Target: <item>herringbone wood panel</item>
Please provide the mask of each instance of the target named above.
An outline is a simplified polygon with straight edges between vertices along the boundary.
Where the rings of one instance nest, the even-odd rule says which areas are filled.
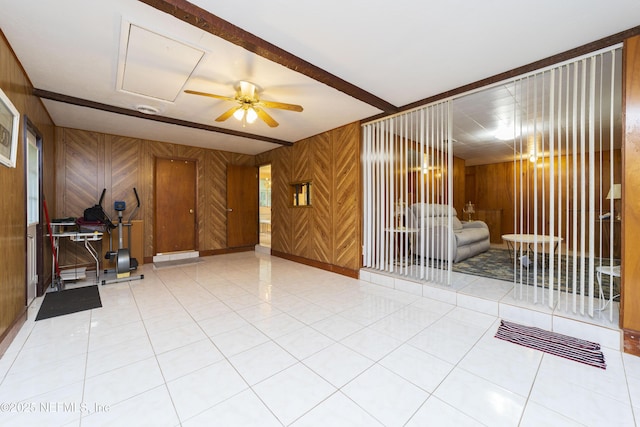
[[[312,214],[312,208],[302,208],[293,208],[295,212],[292,217],[291,232],[292,239],[291,243],[292,247],[292,254],[309,259],[313,259],[313,243],[311,222]]]
[[[312,178],[312,170],[313,154],[315,150],[313,143],[315,137],[314,137],[298,142],[292,147],[291,168],[292,175],[291,178],[293,182],[305,181]]]
[[[359,151],[360,125],[353,124],[297,142],[293,147],[283,147],[257,156],[256,164],[272,163],[272,248],[277,251],[356,270],[360,267],[360,222]],[[312,207],[295,209],[292,205],[290,183],[312,179]]]
[[[205,223],[208,248],[215,249],[225,248],[227,246],[226,225],[226,167],[230,157],[228,152],[210,151],[207,157],[207,183],[209,187],[205,189],[206,194],[207,220],[206,225]]]
[[[85,209],[96,204],[102,190],[99,179],[99,168],[95,166],[100,163],[101,155],[104,151],[102,134],[76,130],[72,132],[65,132],[63,146],[65,161],[64,170],[64,180],[65,190],[63,194],[63,204],[58,206],[57,216],[66,217],[72,216],[76,217],[81,216]]]
[[[106,210],[114,216],[113,200],[126,200],[127,209],[134,207],[135,199],[132,190],[134,186],[138,189],[141,199],[141,208],[136,218],[144,220],[144,253],[146,257],[154,256],[154,199],[155,193],[154,170],[156,158],[180,158],[198,161],[198,248],[202,250],[222,249],[226,247],[226,164],[231,163],[253,166],[254,156],[237,154],[181,145],[134,139],[125,137],[86,132],[73,129],[63,129],[60,150],[65,151],[58,158],[63,165],[64,177],[58,180],[58,192],[61,196],[57,216],[80,216],[84,209],[96,203],[103,188],[107,188],[104,204]],[[75,258],[83,253],[70,250],[69,255]]]
[[[112,136],[105,139],[107,145],[110,141],[111,165],[111,173],[110,175],[111,185],[105,197],[105,209],[111,217],[115,219],[116,213],[113,209],[113,202],[117,200],[124,200],[127,208],[123,215],[127,218],[136,206],[135,196],[133,192],[134,186],[140,193],[141,189],[139,183],[139,171],[140,155],[142,151],[141,140],[124,137]],[[141,202],[141,208],[137,213],[135,219],[144,219],[146,208]],[[106,151],[109,152],[109,146]]]
[[[244,154],[236,153],[224,152],[228,157],[228,162],[233,165],[254,166],[255,164],[255,160],[254,156]]]
[[[58,193],[64,202],[57,205],[66,212],[82,213],[85,208],[95,204],[103,187],[111,190],[108,195],[110,207],[114,198],[124,198],[128,204],[133,202],[131,188],[135,185],[140,191],[142,206],[139,218],[144,220],[144,257],[154,256],[154,169],[156,157],[193,159],[198,161],[198,206],[199,250],[226,249],[226,164],[250,165],[272,163],[272,248],[277,251],[352,269],[359,268],[360,229],[359,160],[359,124],[353,124],[299,142],[292,147],[283,147],[255,156],[210,150],[151,141],[145,141],[68,129],[63,130],[61,148],[65,154],[59,156],[65,175],[64,179],[58,179]],[[312,208],[292,208],[290,183],[312,179]]]
[[[202,178],[198,183],[199,193],[199,199],[201,195],[203,200],[198,207],[200,240],[205,248],[215,248],[214,241],[215,241],[213,233],[214,229],[209,223],[211,218],[213,218],[212,205],[214,199],[215,185],[215,181],[212,172],[214,168],[214,164],[212,160],[212,154],[206,151],[203,162],[204,174]]]
[[[361,267],[361,257],[360,253],[361,239],[360,180],[359,162],[360,150],[360,126],[356,123],[339,129],[333,133],[334,195],[333,212],[333,235],[335,252],[333,260],[334,264],[355,270]]]
[[[314,137],[310,144],[313,144],[313,160],[312,164],[313,168],[312,181],[312,225],[311,230],[312,252],[311,257],[316,260],[326,263],[333,263],[333,236],[332,229],[334,221],[332,208],[333,192],[333,165],[331,143],[331,139],[329,134],[325,133]]]
[[[272,150],[270,151],[258,154],[255,157],[255,164],[256,166],[260,166],[272,163],[272,153],[276,150]]]
[[[58,213],[53,217],[81,217],[85,209],[97,203],[102,190],[99,169],[96,165],[100,164],[104,152],[103,135],[94,132],[75,131],[63,133],[62,148],[65,160],[63,182],[67,190],[63,195],[63,203],[58,203]],[[85,250],[67,239],[62,239],[60,243],[59,262],[61,268],[73,264],[84,264],[90,261],[90,257]]]
[[[291,181],[291,158],[292,148],[288,147],[283,147],[273,151],[272,172],[272,249],[285,253],[292,254],[291,241],[292,219],[291,197],[289,185]]]
[[[315,208],[299,207],[289,207],[292,216],[291,231],[291,241],[290,243],[292,254],[307,258],[312,259],[313,227],[313,216],[311,210]],[[292,148],[291,166],[292,176],[292,182],[296,182],[312,180],[313,176],[313,169],[312,169],[314,150],[313,143],[313,137],[296,143]],[[311,189],[312,205],[314,200],[315,189]]]

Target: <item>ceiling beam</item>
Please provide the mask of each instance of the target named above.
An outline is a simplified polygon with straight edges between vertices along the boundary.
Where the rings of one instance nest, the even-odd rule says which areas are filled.
[[[377,108],[388,114],[397,112],[398,108],[390,103],[334,75],[278,47],[254,35],[203,9],[184,0],[138,0],[144,3],[211,34],[243,48],[251,52],[329,86],[359,100]]]
[[[199,123],[182,120],[164,116],[145,114],[138,111],[96,102],[35,88],[32,95],[42,98],[88,108],[149,120],[196,129],[219,133],[272,143],[285,146],[293,146],[292,142],[282,140],[218,127]]]

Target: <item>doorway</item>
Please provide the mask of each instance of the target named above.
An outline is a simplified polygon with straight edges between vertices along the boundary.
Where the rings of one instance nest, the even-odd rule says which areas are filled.
[[[197,164],[195,160],[156,158],[155,179],[155,211],[154,244],[156,254],[163,254],[177,252],[193,251],[197,250],[196,242],[197,194]]]
[[[272,185],[271,174],[271,164],[267,164],[259,167],[259,245],[267,248],[271,248],[271,189]]]
[[[41,140],[30,125],[26,123],[26,150],[27,210],[26,208],[27,216],[27,249],[26,304],[30,305],[36,297],[38,293],[38,287],[42,262],[38,261],[41,243],[40,216],[40,193],[41,189],[40,168],[41,159],[40,148]]]

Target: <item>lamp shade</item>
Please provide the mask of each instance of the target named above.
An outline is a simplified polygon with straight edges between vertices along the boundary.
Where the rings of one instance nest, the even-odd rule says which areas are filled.
[[[248,123],[254,123],[258,116],[256,111],[251,107],[250,106],[247,110],[246,117]]]
[[[237,109],[233,114],[234,118],[235,118],[240,121],[242,120],[244,116],[246,111],[243,109]]]
[[[610,189],[607,195],[606,199],[610,200],[611,199],[618,200],[616,199],[621,199],[621,184],[614,184]]]
[[[463,208],[464,213],[475,213],[474,203],[473,205],[470,200],[466,205],[465,203],[464,210]]]

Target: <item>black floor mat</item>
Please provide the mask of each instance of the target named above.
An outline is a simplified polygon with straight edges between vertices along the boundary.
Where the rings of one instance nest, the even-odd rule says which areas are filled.
[[[97,285],[47,293],[36,317],[36,321],[96,308],[102,307],[98,286]]]

